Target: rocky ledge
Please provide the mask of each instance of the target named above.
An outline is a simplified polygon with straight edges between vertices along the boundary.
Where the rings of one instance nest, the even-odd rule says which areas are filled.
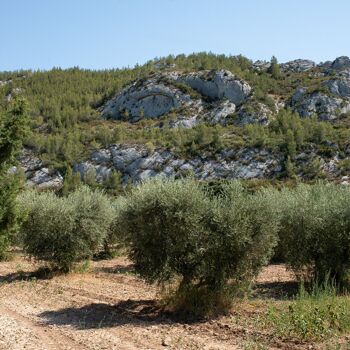
[[[80,172],[83,178],[90,170],[94,173],[98,182],[101,182],[109,176],[112,170],[118,170],[122,175],[124,185],[129,182],[137,183],[156,176],[171,177],[175,178],[192,174],[197,178],[203,180],[207,180],[223,178],[228,179],[273,178],[276,174],[282,170],[279,157],[273,157],[265,150],[252,149],[232,150],[224,150],[216,154],[215,157],[197,156],[190,159],[179,157],[169,150],[158,149],[154,151],[148,151],[143,145],[134,145],[130,146],[122,145],[112,145],[108,148],[99,150],[94,152],[91,156],[89,160],[78,164],[74,167],[74,172]]]
[[[272,179],[280,177],[284,171],[285,157],[280,153],[258,148],[230,149],[225,149],[211,156],[196,156],[189,159],[178,156],[170,150],[158,149],[151,151],[142,145],[126,145],[119,144],[93,152],[88,160],[75,165],[74,171],[80,173],[83,178],[91,171],[96,177],[97,181],[101,183],[108,178],[113,170],[120,171],[124,186],[129,182],[138,183],[157,176],[177,178],[191,174],[199,180],[232,179]],[[295,159],[295,164],[298,169],[296,176],[303,178],[308,178],[309,172],[304,173],[302,169],[309,166],[313,161],[317,160],[318,171],[329,179],[342,180],[341,161],[337,155],[330,158],[318,153],[317,149],[310,145],[309,150],[297,155]],[[350,149],[346,155],[350,156]]]
[[[249,124],[268,124],[280,107],[274,97],[267,94],[268,106],[255,96],[255,90],[245,81],[226,70],[211,71],[205,70],[191,73],[185,73],[177,71],[161,71],[146,79],[139,79],[119,92],[116,96],[107,102],[102,109],[102,117],[127,121],[134,123],[144,118],[149,119],[172,116],[169,126],[190,128],[200,123],[207,123],[211,125],[220,124],[224,126],[228,124],[242,125]],[[328,62],[317,65],[313,61],[300,59],[280,64],[282,71],[301,73],[310,71],[309,76],[319,80],[319,86],[310,91],[302,85],[298,87],[284,106],[292,108],[299,113],[301,117],[310,117],[315,115],[321,120],[334,120],[342,115],[350,112],[350,59],[344,56],[338,58],[332,62]],[[268,69],[269,63],[264,61],[257,61],[251,65],[256,71]]]
[[[259,148],[225,149],[211,155],[203,155],[190,158],[182,157],[170,150],[162,149],[149,150],[146,146],[137,144],[132,145],[120,144],[115,144],[108,147],[94,151],[85,161],[75,164],[72,171],[80,173],[83,179],[90,173],[95,176],[97,183],[103,183],[115,170],[121,173],[123,186],[129,183],[138,183],[154,177],[172,177],[176,178],[191,175],[200,180],[233,179],[270,179],[279,178],[285,170],[285,158],[283,154]],[[322,154],[318,154],[317,148],[310,145],[309,150],[299,154],[295,158],[295,164],[298,170],[296,175],[301,178],[309,178],[309,169],[304,173],[302,169],[309,166],[316,159],[318,169],[313,169],[329,179],[349,184],[350,178],[342,175],[341,163],[350,161],[350,148],[346,151],[346,159],[340,159],[338,155],[327,157]],[[59,188],[63,185],[63,177],[56,171],[47,169],[40,160],[27,149],[19,159],[20,166],[24,171],[29,188],[35,186],[40,189]],[[14,167],[11,172],[16,172],[18,168]]]

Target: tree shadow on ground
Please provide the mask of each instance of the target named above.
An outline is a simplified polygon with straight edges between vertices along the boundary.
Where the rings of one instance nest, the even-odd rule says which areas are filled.
[[[265,299],[280,300],[285,300],[292,299],[297,293],[299,289],[299,283],[296,281],[285,281],[281,282],[273,282],[257,283],[254,287],[252,295],[253,298]]]
[[[134,300],[130,300],[121,301],[116,304],[98,303],[93,303],[85,305],[81,307],[72,307],[51,311],[45,311],[39,315],[42,319],[44,324],[60,326],[70,326],[77,329],[91,329],[106,328],[127,325],[142,326],[149,325],[172,324],[176,323],[183,324],[192,324],[206,322],[205,318],[196,317],[163,311],[165,310],[159,306],[158,301],[153,299]],[[269,283],[258,284],[253,292],[253,298],[257,298],[281,300],[291,298],[298,291],[298,284],[295,282],[275,282]]]
[[[72,307],[54,311],[46,311],[40,314],[40,316],[45,324],[50,325],[67,326],[71,326],[77,329],[89,329],[104,328],[127,325],[143,326],[146,324],[169,324],[180,321],[176,316],[165,312],[158,306],[156,300],[125,300],[113,305],[102,303],[92,303],[78,308]]]
[[[111,267],[97,267],[95,268],[95,272],[105,273],[118,274],[136,274],[135,270],[133,265],[129,264],[131,265],[118,265]]]
[[[27,271],[20,271],[3,275],[0,276],[0,283],[13,283],[19,281],[27,281],[36,279],[41,280],[48,280],[53,278],[53,277],[58,274],[54,271],[48,268],[39,268],[38,270],[26,272]]]
[[[127,325],[141,326],[159,324],[170,324],[174,323],[187,324],[199,323],[207,320],[201,318],[188,316],[175,313],[165,312],[159,305],[158,301],[153,299],[137,300],[130,300],[121,301],[114,305],[105,303],[93,303],[79,307],[71,307],[53,311],[46,311],[40,314],[40,316],[46,325],[70,326],[79,329],[89,329],[104,328]],[[253,291],[252,298],[281,300],[290,299],[298,292],[298,283],[293,281],[287,282],[282,282],[261,283],[256,285]]]

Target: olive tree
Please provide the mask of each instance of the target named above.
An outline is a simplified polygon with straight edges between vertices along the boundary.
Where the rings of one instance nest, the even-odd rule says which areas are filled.
[[[308,279],[316,279],[320,281],[330,277],[343,286],[349,283],[348,276],[350,265],[350,189],[346,186],[319,182],[313,185],[300,184],[296,189],[284,189],[280,192],[276,191],[270,195],[270,200],[275,203],[275,207],[280,216],[280,228],[279,232],[281,252],[284,258],[297,274]]]
[[[83,186],[66,197],[57,197],[54,193],[50,192],[38,193],[34,191],[29,192],[22,195],[19,200],[21,206],[27,210],[27,217],[22,226],[21,230],[24,249],[29,255],[39,260],[47,261],[52,267],[67,272],[71,269],[74,263],[89,258],[100,249],[107,235],[113,216],[114,211],[108,198],[100,191],[93,191],[88,188]]]
[[[208,304],[208,295],[222,295],[230,284],[239,285],[251,281],[262,265],[268,261],[276,241],[277,226],[268,219],[268,208],[260,196],[253,197],[247,193],[239,183],[233,183],[224,187],[217,198],[208,192],[200,183],[190,178],[179,180],[151,180],[134,189],[119,208],[114,228],[115,234],[126,243],[129,250],[129,256],[135,264],[136,271],[149,282],[170,282],[174,278],[180,279],[176,293],[185,299],[185,304],[189,299],[198,304]]]

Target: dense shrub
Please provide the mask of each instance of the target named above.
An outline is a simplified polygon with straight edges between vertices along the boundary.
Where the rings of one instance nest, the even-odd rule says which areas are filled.
[[[99,254],[99,258],[109,259],[114,257],[118,252],[119,247],[120,249],[120,242],[119,237],[121,237],[124,231],[123,224],[121,221],[121,216],[120,214],[123,209],[126,202],[126,198],[124,196],[120,196],[116,199],[112,200],[111,205],[114,211],[114,214],[105,238],[103,245],[103,250]]]
[[[323,280],[328,276],[344,286],[347,282],[350,264],[350,189],[346,186],[331,184],[319,183],[314,185],[301,184],[294,189],[284,189],[280,192],[275,191],[265,192],[270,201],[275,204],[275,214],[280,213],[280,246],[282,254],[287,263],[294,269],[296,273],[314,279]]]
[[[15,159],[22,146],[21,142],[25,134],[27,121],[25,103],[22,99],[15,99],[10,105],[8,109],[4,111],[0,110],[0,261],[7,257],[7,250],[13,237],[18,231],[21,216],[16,204],[15,200],[20,188],[19,184],[20,182],[17,176],[8,172],[11,165],[15,164]]]
[[[85,187],[82,187],[64,198],[57,197],[53,192],[43,193],[29,192],[21,196],[20,201],[22,207],[27,208],[28,214],[22,228],[23,243],[25,251],[31,256],[39,260],[47,261],[53,267],[61,270],[67,272],[71,269],[74,263],[91,257],[97,250],[101,248],[103,242],[106,237],[113,215],[113,210],[107,197],[102,193],[98,191],[92,191]]]
[[[129,247],[129,256],[135,264],[136,271],[149,282],[169,282],[175,277],[180,277],[180,282],[175,294],[181,298],[181,310],[187,301],[194,307],[205,309],[205,305],[213,306],[205,298],[222,295],[227,289],[231,281],[235,287],[245,282],[250,282],[269,257],[275,242],[276,224],[268,219],[268,208],[260,196],[253,197],[247,194],[241,185],[236,182],[224,186],[219,197],[214,197],[205,191],[199,183],[191,179],[177,180],[157,180],[146,183],[134,189],[120,208],[115,231]]]

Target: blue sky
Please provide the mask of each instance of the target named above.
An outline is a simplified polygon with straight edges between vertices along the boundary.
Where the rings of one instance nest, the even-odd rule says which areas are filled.
[[[96,69],[131,66],[137,63],[141,64],[152,58],[170,54],[189,53],[201,51],[211,51],[215,53],[242,54],[252,59],[269,59],[274,54],[280,62],[298,58],[308,58],[318,61],[331,60],[340,55],[350,55],[350,28],[349,24],[350,0],[170,0],[0,0],[0,30],[1,34],[0,55],[0,71],[20,69],[49,69],[54,66],[65,68],[74,66]]]

